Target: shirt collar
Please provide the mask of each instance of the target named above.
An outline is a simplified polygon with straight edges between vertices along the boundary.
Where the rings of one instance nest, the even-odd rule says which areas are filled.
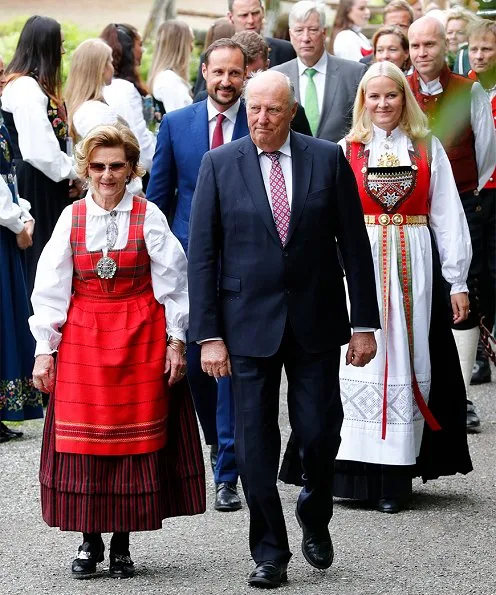
[[[443,88],[440,81],[440,77],[428,82],[424,82],[420,76],[419,77],[420,89],[424,94],[433,95],[441,93],[443,90]]]
[[[240,99],[234,104],[225,111],[221,112],[214,106],[209,96],[207,99],[207,108],[208,120],[209,122],[215,118],[216,118],[219,113],[223,113],[224,116],[234,124],[236,120],[240,105]]]
[[[392,141],[397,140],[401,136],[401,132],[399,127],[397,127],[391,131],[391,135],[387,136],[387,132],[383,129],[378,127],[373,124],[374,138],[380,141],[384,141],[387,138]]]
[[[327,53],[324,48],[323,54],[317,62],[313,67],[316,71],[326,76],[327,64]],[[308,67],[297,57],[298,73],[300,77],[305,71]]]
[[[109,211],[106,210],[99,206],[94,200],[92,196],[92,192],[90,187],[87,193],[85,200],[88,213],[94,216],[99,216],[108,215]],[[123,197],[113,210],[117,211],[131,211],[133,207],[133,195],[126,189]]]
[[[290,135],[290,133],[288,133],[288,135],[285,141],[281,147],[280,146],[279,152],[289,157],[291,157]],[[256,147],[258,155],[260,155],[265,152],[265,151],[257,146]]]

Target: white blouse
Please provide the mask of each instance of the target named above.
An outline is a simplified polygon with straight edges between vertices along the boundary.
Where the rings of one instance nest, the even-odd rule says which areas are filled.
[[[23,159],[55,182],[67,179],[73,179],[77,178],[72,158],[62,151],[47,114],[48,98],[34,78],[27,76],[23,76],[7,84],[2,95],[2,109],[12,114],[18,135],[19,147]]]
[[[73,115],[73,124],[78,137],[84,138],[92,128],[98,125],[111,125],[117,123],[118,116],[114,109],[102,101],[94,100],[89,100],[80,105]]]
[[[3,226],[7,228],[15,234],[20,233],[24,228],[24,223],[33,219],[29,212],[31,207],[30,203],[28,201],[18,197],[19,204],[13,203],[12,194],[9,187],[1,175],[0,177],[0,226]]]
[[[191,89],[187,82],[172,70],[166,70],[157,74],[154,80],[153,85],[152,93],[155,98],[163,103],[166,113],[168,113],[186,106],[192,104]]]
[[[432,137],[432,157],[429,196],[430,201],[429,224],[433,232],[440,257],[443,278],[451,285],[451,294],[468,291],[466,281],[472,255],[472,250],[470,234],[449,161],[445,151],[437,137]],[[398,158],[402,166],[411,164],[409,150],[413,149],[412,142],[403,131],[397,128],[387,137],[385,131],[374,126],[374,134],[371,142],[366,144],[365,148],[369,150],[369,167],[376,167],[379,158],[385,151],[395,154]],[[346,139],[341,139],[338,143],[346,153]]]
[[[72,205],[64,209],[39,260],[33,293],[31,298],[34,314],[29,320],[31,331],[37,343],[35,354],[50,354],[57,350],[62,336],[60,330],[66,320],[71,297],[73,272],[73,256],[70,241],[72,221]],[[153,291],[156,299],[166,308],[167,333],[185,342],[189,313],[186,256],[179,242],[170,230],[165,217],[155,204],[147,202],[144,224],[144,237],[151,264],[151,274]],[[86,246],[89,251],[100,251],[106,246],[106,229],[110,213],[99,206],[93,201],[90,190],[85,198],[87,207],[86,230]],[[133,196],[127,191],[115,209],[117,213],[116,220],[119,232],[115,246],[116,250],[124,248],[127,243]]]
[[[130,128],[137,138],[140,145],[140,161],[143,166],[148,172],[150,171],[155,150],[156,141],[156,137],[147,127],[143,114],[143,105],[141,95],[132,83],[123,79],[114,78],[111,84],[104,87],[104,97],[109,106],[113,108],[116,113],[127,122]]]
[[[341,58],[359,62],[364,57],[361,51],[362,48],[366,50],[371,50],[372,46],[369,40],[361,33],[361,29],[357,26],[352,28],[343,30],[338,33],[334,41],[333,50],[335,56]]]

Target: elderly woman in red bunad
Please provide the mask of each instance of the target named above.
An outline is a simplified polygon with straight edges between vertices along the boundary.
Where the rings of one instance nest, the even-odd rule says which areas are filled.
[[[90,182],[87,196],[64,210],[39,261],[32,301],[34,312],[29,324],[37,343],[33,380],[36,387],[51,394],[43,438],[40,475],[43,518],[49,526],[83,533],[83,542],[71,567],[74,578],[95,577],[98,562],[104,561],[103,533],[113,533],[110,543],[110,577],[129,578],[135,573],[129,550],[129,532],[160,529],[165,517],[203,513],[205,509],[204,469],[196,421],[188,392],[184,390],[176,398],[173,393],[185,385],[185,334],[188,322],[188,303],[185,253],[156,206],[126,191],[126,184],[141,173],[138,141],[127,127],[119,125],[95,127],[75,149],[79,174]]]
[[[412,478],[419,475],[426,481],[440,476],[472,471],[465,426],[465,389],[449,320],[461,321],[467,317],[469,308],[466,279],[471,257],[471,246],[469,232],[448,159],[439,141],[429,134],[426,121],[411,92],[404,75],[396,65],[383,61],[372,65],[363,77],[358,89],[353,114],[353,126],[348,136],[339,142],[355,174],[374,260],[377,296],[382,316],[382,328],[376,331],[377,355],[364,369],[348,365],[353,355],[344,347],[340,371],[340,387],[344,413],[340,447],[335,464],[334,496],[366,501],[380,512],[396,513],[405,505],[412,492]],[[281,480],[297,484],[302,471],[297,462],[298,445],[291,438],[281,470]],[[451,287],[445,292],[444,282]]]
[[[367,500],[381,512],[396,513],[405,505],[412,492],[412,477],[419,475],[426,481],[444,475],[469,472],[472,468],[467,446],[465,426],[465,390],[455,347],[450,331],[450,314],[455,323],[466,319],[470,308],[466,280],[471,257],[471,244],[468,228],[448,159],[438,139],[428,134],[427,121],[418,107],[400,68],[387,61],[372,65],[361,81],[354,108],[352,129],[347,138],[340,141],[356,177],[375,264],[377,295],[382,313],[382,329],[376,333],[379,353],[367,368],[355,370],[344,361],[339,373],[344,415],[341,446],[337,457],[334,494],[341,497]],[[443,278],[450,290],[451,306],[443,289]]]

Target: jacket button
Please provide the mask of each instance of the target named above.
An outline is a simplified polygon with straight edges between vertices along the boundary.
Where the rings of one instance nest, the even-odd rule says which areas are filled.
[[[285,291],[286,296],[287,294],[288,296],[291,292],[291,290],[287,289]]]
[[[288,256],[288,252],[286,251],[284,251],[283,254],[283,256],[287,257]]]

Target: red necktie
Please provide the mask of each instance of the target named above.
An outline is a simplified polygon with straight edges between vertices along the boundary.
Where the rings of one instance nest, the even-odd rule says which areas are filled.
[[[224,114],[219,113],[217,116],[217,120],[212,139],[211,149],[214,149],[224,144],[222,124],[225,118]]]
[[[264,153],[272,162],[269,178],[270,192],[274,219],[279,236],[283,245],[286,243],[290,219],[290,210],[283,173],[279,160],[281,154],[278,150],[274,152],[266,152]]]

